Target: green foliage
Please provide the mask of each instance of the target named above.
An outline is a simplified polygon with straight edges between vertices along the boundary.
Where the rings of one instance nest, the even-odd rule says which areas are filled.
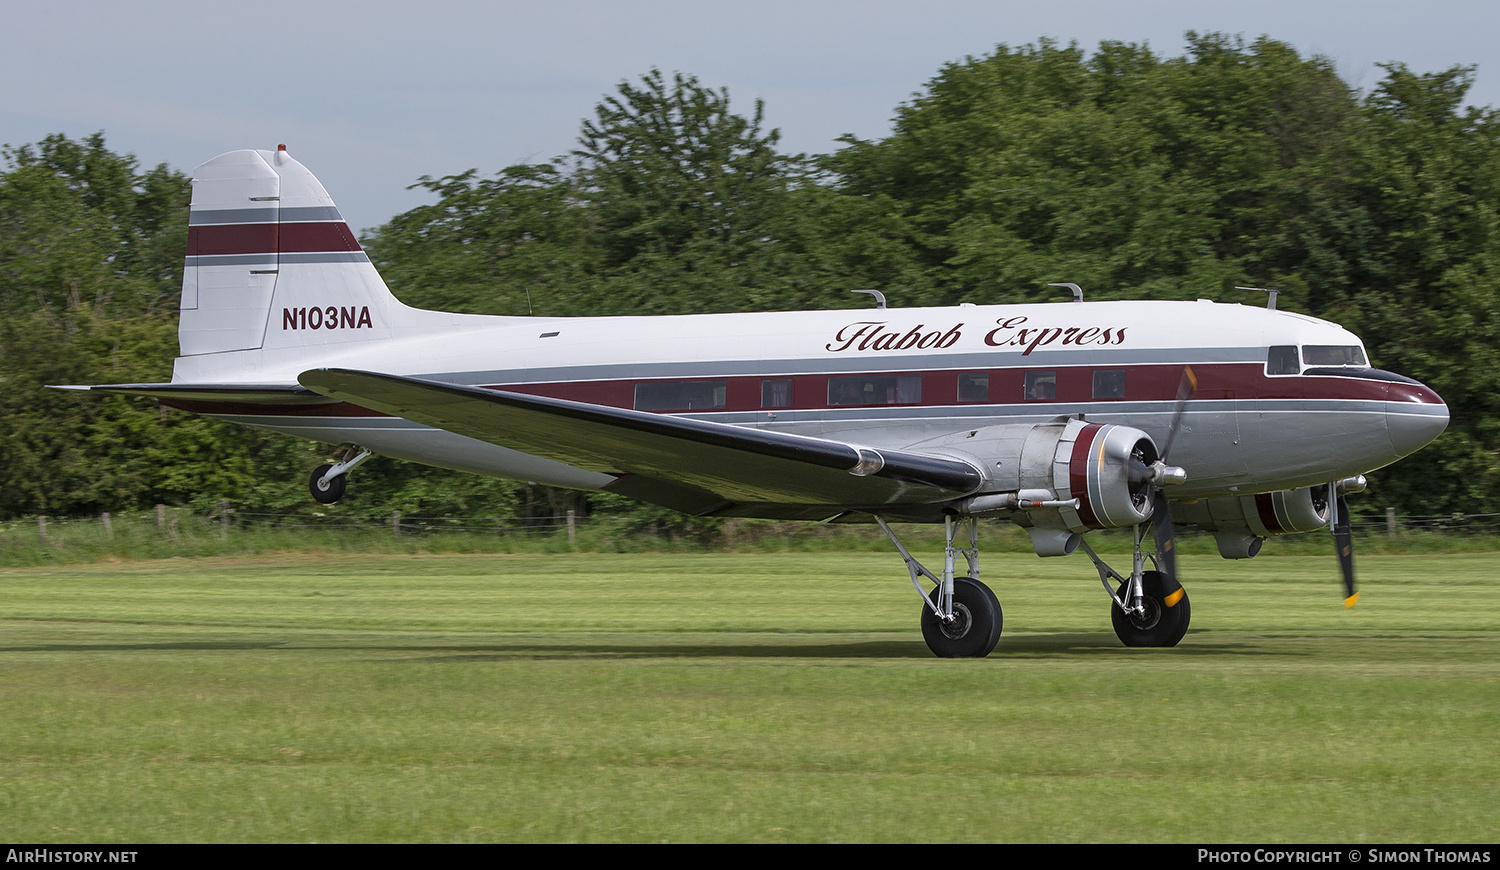
[[[814,159],[777,152],[778,131],[763,131],[760,103],[749,118],[731,112],[728,92],[705,88],[692,76],[651,71],[636,84],[623,81],[584,123],[577,150],[547,165],[515,165],[486,180],[472,171],[439,179],[424,177],[418,184],[440,197],[438,202],[400,215],[365,241],[367,249],[396,293],[413,305],[471,312],[538,315],[687,313],[855,306],[848,290],[922,280],[905,249],[902,225],[889,219],[894,209],[885,198],[853,198],[834,191]]]
[[[763,106],[758,100],[751,120],[730,111],[728,91],[703,88],[694,77],[677,72],[669,86],[660,70],[651,70],[637,87],[625,81],[596,108],[596,120],[585,120],[575,155],[584,203],[595,222],[607,267],[685,255],[729,267],[765,241],[758,232],[786,184],[785,159],[775,149],[780,132],[761,133]]]
[[[425,176],[417,184],[438,196],[439,202],[398,215],[364,242],[386,281],[410,304],[441,310],[504,315],[564,315],[593,292],[599,254],[587,244],[585,215],[576,206],[571,183],[552,165],[510,167],[491,179],[476,179],[474,170],[436,180]]]
[[[1321,224],[1362,224],[1342,215],[1322,214],[1297,222],[1302,212],[1336,204],[1356,104],[1326,60],[1303,61],[1286,45],[1263,39],[1250,46],[1223,36],[1190,36],[1190,56],[1163,61],[1142,46],[1105,42],[1094,56],[1048,41],[946,66],[925,92],[900,110],[893,135],[882,142],[851,141],[832,161],[846,193],[888,196],[902,205],[922,258],[937,275],[937,302],[1055,299],[1046,282],[1067,280],[1082,284],[1091,298],[1195,298],[1305,270],[1309,259],[1329,246],[1303,237]]]

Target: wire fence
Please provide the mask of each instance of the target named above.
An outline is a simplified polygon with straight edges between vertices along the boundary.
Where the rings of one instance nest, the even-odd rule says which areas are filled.
[[[298,514],[240,511],[224,506],[204,514],[160,505],[152,512],[105,513],[86,517],[53,517],[44,515],[0,522],[0,536],[13,539],[30,534],[45,542],[49,536],[80,530],[96,530],[111,538],[116,534],[152,532],[169,537],[215,531],[281,530],[360,531],[388,530],[394,535],[428,535],[438,533],[498,535],[570,535],[585,527],[618,527],[629,523],[631,518],[605,515],[580,516],[571,511],[563,515],[526,517],[502,516],[405,516],[399,511],[378,515],[308,513]]]
[[[40,516],[0,522],[0,541],[31,537],[45,544],[51,536],[85,530],[111,538],[118,534],[152,534],[171,539],[217,533],[224,536],[236,530],[358,532],[387,531],[394,536],[467,535],[481,536],[574,537],[582,533],[625,532],[648,535],[661,530],[648,519],[629,515],[583,515],[570,511],[564,514],[523,517],[509,516],[407,516],[396,510],[388,514],[290,513],[239,511],[224,503],[206,514],[158,505],[154,511],[62,518]],[[1492,536],[1500,534],[1500,513],[1397,514],[1389,509],[1384,516],[1355,517],[1350,526],[1357,535],[1398,538],[1414,534],[1454,536]],[[730,521],[729,536],[739,529],[761,521]],[[803,523],[767,523],[771,526],[807,526]]]

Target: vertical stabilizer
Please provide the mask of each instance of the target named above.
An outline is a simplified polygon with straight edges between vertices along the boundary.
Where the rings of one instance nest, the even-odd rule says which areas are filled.
[[[240,351],[332,345],[390,337],[392,318],[407,309],[392,296],[321,183],[282,147],[275,151],[241,150],[218,156],[194,170],[188,249],[185,263],[179,334],[181,356]]]

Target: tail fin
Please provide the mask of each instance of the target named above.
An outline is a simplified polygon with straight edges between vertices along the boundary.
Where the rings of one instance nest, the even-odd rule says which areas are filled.
[[[179,342],[182,357],[251,350],[322,346],[390,337],[393,317],[408,309],[392,296],[321,183],[281,145],[277,151],[241,150],[221,155],[195,168],[181,303]]]

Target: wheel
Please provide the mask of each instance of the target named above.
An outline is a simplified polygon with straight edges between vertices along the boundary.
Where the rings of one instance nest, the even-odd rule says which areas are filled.
[[[1002,631],[1003,615],[998,599],[988,587],[971,577],[954,578],[954,620],[951,624],[941,621],[929,606],[922,607],[921,625],[924,638],[930,649],[939,657],[985,657],[995,648]],[[935,587],[928,598],[936,604],[938,591]]]
[[[1190,602],[1184,589],[1159,571],[1146,571],[1142,578],[1145,595],[1145,613],[1138,616],[1128,616],[1115,604],[1111,603],[1111,615],[1116,634],[1127,647],[1173,647],[1181,641],[1187,631],[1190,620]],[[1182,593],[1171,606],[1164,603],[1178,592]]]
[[[345,492],[347,481],[347,475],[342,474],[330,480],[326,484],[322,482],[322,478],[333,466],[329,464],[323,464],[314,470],[309,481],[309,487],[312,497],[318,502],[324,504],[331,504],[339,500]]]

